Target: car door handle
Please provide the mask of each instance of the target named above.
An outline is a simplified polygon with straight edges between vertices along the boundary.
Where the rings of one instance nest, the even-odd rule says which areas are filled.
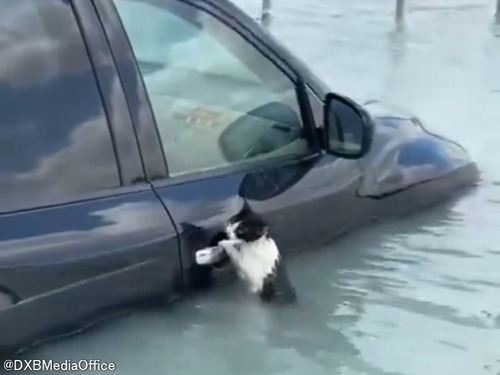
[[[224,251],[222,247],[218,246],[209,247],[196,251],[195,256],[196,263],[199,265],[212,265],[221,261],[224,257]]]

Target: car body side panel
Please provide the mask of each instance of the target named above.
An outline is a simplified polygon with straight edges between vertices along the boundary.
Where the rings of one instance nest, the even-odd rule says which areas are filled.
[[[69,324],[79,327],[86,320],[117,306],[154,295],[173,296],[175,286],[178,285],[180,267],[176,234],[168,216],[153,192],[149,188],[142,191],[126,192],[119,195],[0,216],[0,285],[2,290],[12,297],[11,303],[0,309],[0,347],[23,344],[38,336],[47,334],[58,327],[62,328]]]

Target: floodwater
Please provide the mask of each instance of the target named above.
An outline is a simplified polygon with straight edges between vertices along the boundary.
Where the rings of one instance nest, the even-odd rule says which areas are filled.
[[[492,27],[495,0],[411,0],[405,32],[395,33],[393,20],[394,0],[273,0],[275,16],[270,30],[311,66],[335,90],[362,100],[376,98],[409,108],[433,130],[456,140],[465,145],[482,170],[482,182],[478,188],[449,203],[403,219],[374,225],[346,236],[327,248],[298,254],[290,260],[290,271],[301,299],[299,306],[284,308],[264,307],[249,297],[240,284],[235,283],[208,294],[193,297],[172,307],[140,312],[117,320],[78,336],[46,345],[28,354],[27,358],[62,360],[92,358],[116,363],[118,374],[162,374],[275,375],[279,374],[428,375],[500,375],[500,31]],[[258,13],[260,0],[237,0],[254,17]]]

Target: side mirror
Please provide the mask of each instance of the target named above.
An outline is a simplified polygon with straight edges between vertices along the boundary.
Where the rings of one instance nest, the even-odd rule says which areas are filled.
[[[352,101],[344,97],[329,93],[326,97],[325,103],[324,120],[325,131],[324,132],[324,145],[327,152],[333,155],[349,159],[357,159],[362,157],[369,152],[372,142],[374,125],[370,116],[363,108]]]

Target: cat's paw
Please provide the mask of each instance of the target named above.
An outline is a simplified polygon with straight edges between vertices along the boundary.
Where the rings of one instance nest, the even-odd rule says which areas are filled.
[[[219,261],[223,258],[223,249],[219,247],[209,247],[209,248],[198,250],[195,255],[196,263],[199,265],[208,265],[213,264]]]
[[[217,244],[225,249],[232,248],[239,250],[239,248],[243,242],[242,240],[236,239],[230,239],[226,240],[222,240]]]

